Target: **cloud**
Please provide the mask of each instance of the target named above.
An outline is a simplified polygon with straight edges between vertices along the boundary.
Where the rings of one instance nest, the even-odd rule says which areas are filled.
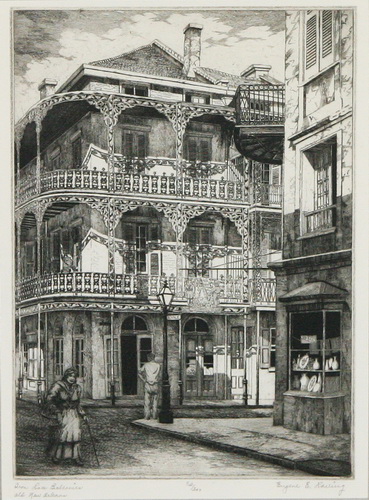
[[[158,39],[181,55],[183,54],[183,28],[190,23],[202,24],[202,44],[201,65],[218,69],[225,72],[239,74],[251,64],[260,63],[273,65],[272,75],[283,80],[284,51],[284,33],[278,29],[278,24],[274,18],[270,17],[270,22],[262,24],[264,14],[254,12],[210,11],[121,11],[92,11],[65,11],[63,16],[44,10],[44,15],[38,16],[30,15],[16,18],[15,39],[17,51],[15,55],[16,69],[15,85],[16,95],[16,114],[18,119],[38,98],[37,85],[45,78],[57,79],[61,85],[81,64],[116,56],[134,49]],[[271,13],[264,13],[266,18]]]

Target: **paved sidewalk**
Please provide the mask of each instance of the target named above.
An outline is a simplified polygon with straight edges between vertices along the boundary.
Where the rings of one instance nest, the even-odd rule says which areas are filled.
[[[350,436],[346,434],[326,436],[288,430],[281,426],[273,426],[271,417],[261,418],[214,418],[210,420],[206,418],[175,418],[174,424],[161,424],[154,420],[135,420],[132,425],[143,427],[154,431],[166,433],[178,438],[207,445],[224,450],[281,465],[288,468],[296,469],[320,476],[347,476],[351,475],[350,464]]]

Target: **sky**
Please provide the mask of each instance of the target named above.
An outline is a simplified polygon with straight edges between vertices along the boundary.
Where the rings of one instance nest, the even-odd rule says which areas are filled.
[[[156,38],[183,56],[183,29],[190,23],[202,24],[201,66],[213,68],[226,72],[238,75],[250,65],[256,63],[272,65],[270,74],[281,81],[284,77],[284,11],[278,10],[173,10],[18,10],[14,11],[13,20],[15,119],[20,119],[39,98],[38,85],[45,78],[53,79],[62,84],[81,64],[116,56],[147,44]]]

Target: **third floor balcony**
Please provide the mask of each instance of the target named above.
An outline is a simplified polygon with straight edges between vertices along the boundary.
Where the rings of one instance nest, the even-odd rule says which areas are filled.
[[[239,86],[235,94],[236,116],[235,141],[237,148],[241,154],[250,159],[266,163],[281,164],[283,155],[284,121],[284,85],[253,84],[255,85],[245,84]]]

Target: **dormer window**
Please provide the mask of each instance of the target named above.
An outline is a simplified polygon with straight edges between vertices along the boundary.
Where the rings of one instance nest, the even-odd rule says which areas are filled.
[[[148,87],[136,85],[123,85],[121,91],[122,93],[131,95],[140,96],[148,96]]]
[[[203,95],[193,94],[186,93],[185,100],[187,102],[193,103],[196,104],[210,104],[210,96]]]

